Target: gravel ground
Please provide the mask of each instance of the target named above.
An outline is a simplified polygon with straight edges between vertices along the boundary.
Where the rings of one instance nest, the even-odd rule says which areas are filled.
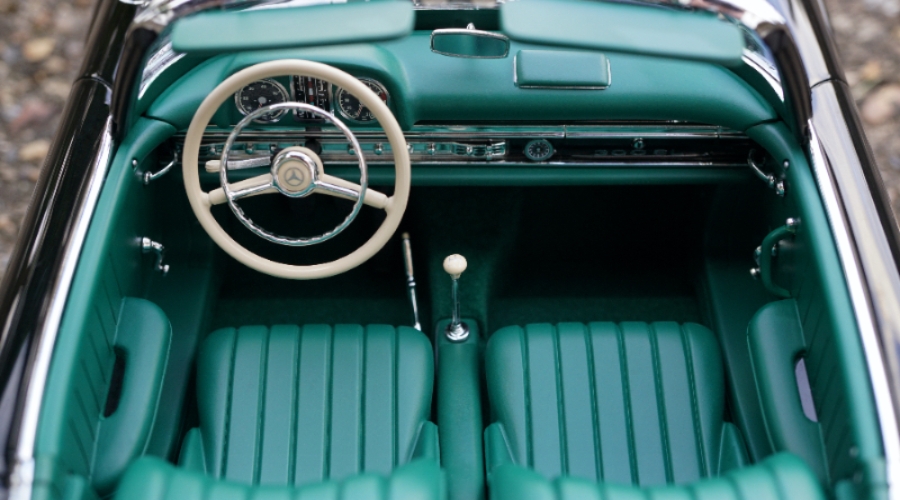
[[[59,122],[58,118],[83,55],[83,45],[93,0],[0,0],[0,279],[3,274],[44,158]],[[868,135],[890,195],[895,213],[900,213],[900,0],[863,0],[853,1],[825,0],[848,79],[861,110]]]

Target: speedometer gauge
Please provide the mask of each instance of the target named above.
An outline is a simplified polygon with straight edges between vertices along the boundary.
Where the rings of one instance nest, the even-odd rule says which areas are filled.
[[[247,115],[255,111],[264,106],[279,103],[287,102],[289,99],[288,93],[282,85],[276,81],[271,79],[264,79],[252,83],[239,90],[235,95],[235,101],[238,109],[242,114]],[[254,120],[255,122],[266,123],[277,122],[285,112],[285,110],[280,110],[265,114]]]
[[[348,119],[359,122],[369,122],[374,120],[374,116],[368,108],[354,95],[342,88],[338,88],[335,93],[335,100],[338,110],[342,116]],[[382,84],[374,80],[362,78],[359,80],[364,84],[386,103],[388,100],[388,92]]]

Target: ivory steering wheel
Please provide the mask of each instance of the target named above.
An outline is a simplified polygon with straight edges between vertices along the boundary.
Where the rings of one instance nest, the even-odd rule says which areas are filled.
[[[303,60],[278,60],[253,65],[234,74],[218,85],[201,103],[191,122],[186,135],[182,160],[184,184],[191,207],[200,223],[216,244],[238,261],[257,271],[277,277],[302,280],[330,277],[347,271],[364,263],[385,245],[399,226],[407,205],[410,187],[410,161],[405,138],[399,125],[386,104],[364,84],[347,73],[325,64]],[[389,197],[368,187],[365,161],[358,143],[350,130],[326,110],[302,103],[282,103],[262,108],[244,118],[231,133],[224,149],[220,165],[221,187],[205,193],[200,184],[198,157],[203,133],[215,112],[242,87],[259,80],[283,75],[303,75],[327,81],[352,93],[368,108],[384,130],[394,156],[395,168],[394,195]],[[231,184],[227,180],[227,156],[231,145],[243,127],[253,119],[269,111],[294,108],[312,112],[331,122],[347,136],[360,162],[360,185],[325,174],[322,161],[315,152],[303,147],[289,147],[277,154],[268,173]],[[334,261],[312,265],[293,265],[269,260],[241,246],[220,226],[211,213],[212,206],[227,203],[241,222],[257,235],[275,243],[290,246],[304,246],[319,243],[333,237],[349,225],[363,204],[384,210],[386,214],[384,221],[368,241],[351,253]],[[244,216],[235,202],[242,197],[277,192],[290,197],[304,197],[314,193],[326,194],[356,201],[351,214],[334,230],[314,238],[290,238],[277,236],[261,228]]]

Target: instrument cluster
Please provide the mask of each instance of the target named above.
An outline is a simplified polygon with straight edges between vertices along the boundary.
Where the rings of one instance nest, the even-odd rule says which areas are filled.
[[[360,102],[358,98],[344,89],[332,85],[328,82],[315,78],[295,75],[290,77],[289,81],[280,82],[279,79],[265,79],[254,82],[244,87],[235,93],[235,103],[238,111],[245,116],[264,106],[289,101],[309,104],[334,114],[346,121],[358,124],[368,124],[375,120],[374,116],[368,108]],[[382,83],[370,78],[358,78],[363,83],[387,104],[389,104],[389,93]],[[282,110],[261,116],[254,121],[258,123],[278,123],[284,118],[286,111]],[[321,122],[324,120],[304,111],[293,111],[294,119],[299,122]]]

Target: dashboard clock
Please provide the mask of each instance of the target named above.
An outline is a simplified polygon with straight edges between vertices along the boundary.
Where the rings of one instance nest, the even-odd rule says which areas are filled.
[[[544,161],[550,158],[554,154],[554,149],[551,143],[545,139],[536,139],[528,142],[525,146],[523,152],[528,159],[532,161]]]
[[[289,95],[285,88],[279,83],[272,79],[264,79],[252,83],[240,89],[235,95],[235,101],[238,109],[243,115],[247,115],[265,106],[277,103],[281,103],[289,101]],[[254,120],[254,122],[265,123],[270,123],[278,121],[286,111],[284,110],[277,111],[265,114]]]
[[[358,122],[370,122],[374,120],[374,116],[368,108],[360,102],[358,98],[342,88],[338,88],[335,92],[335,103],[340,114],[347,119]],[[360,81],[364,84],[386,103],[388,102],[389,95],[383,84],[372,79],[360,78]]]

